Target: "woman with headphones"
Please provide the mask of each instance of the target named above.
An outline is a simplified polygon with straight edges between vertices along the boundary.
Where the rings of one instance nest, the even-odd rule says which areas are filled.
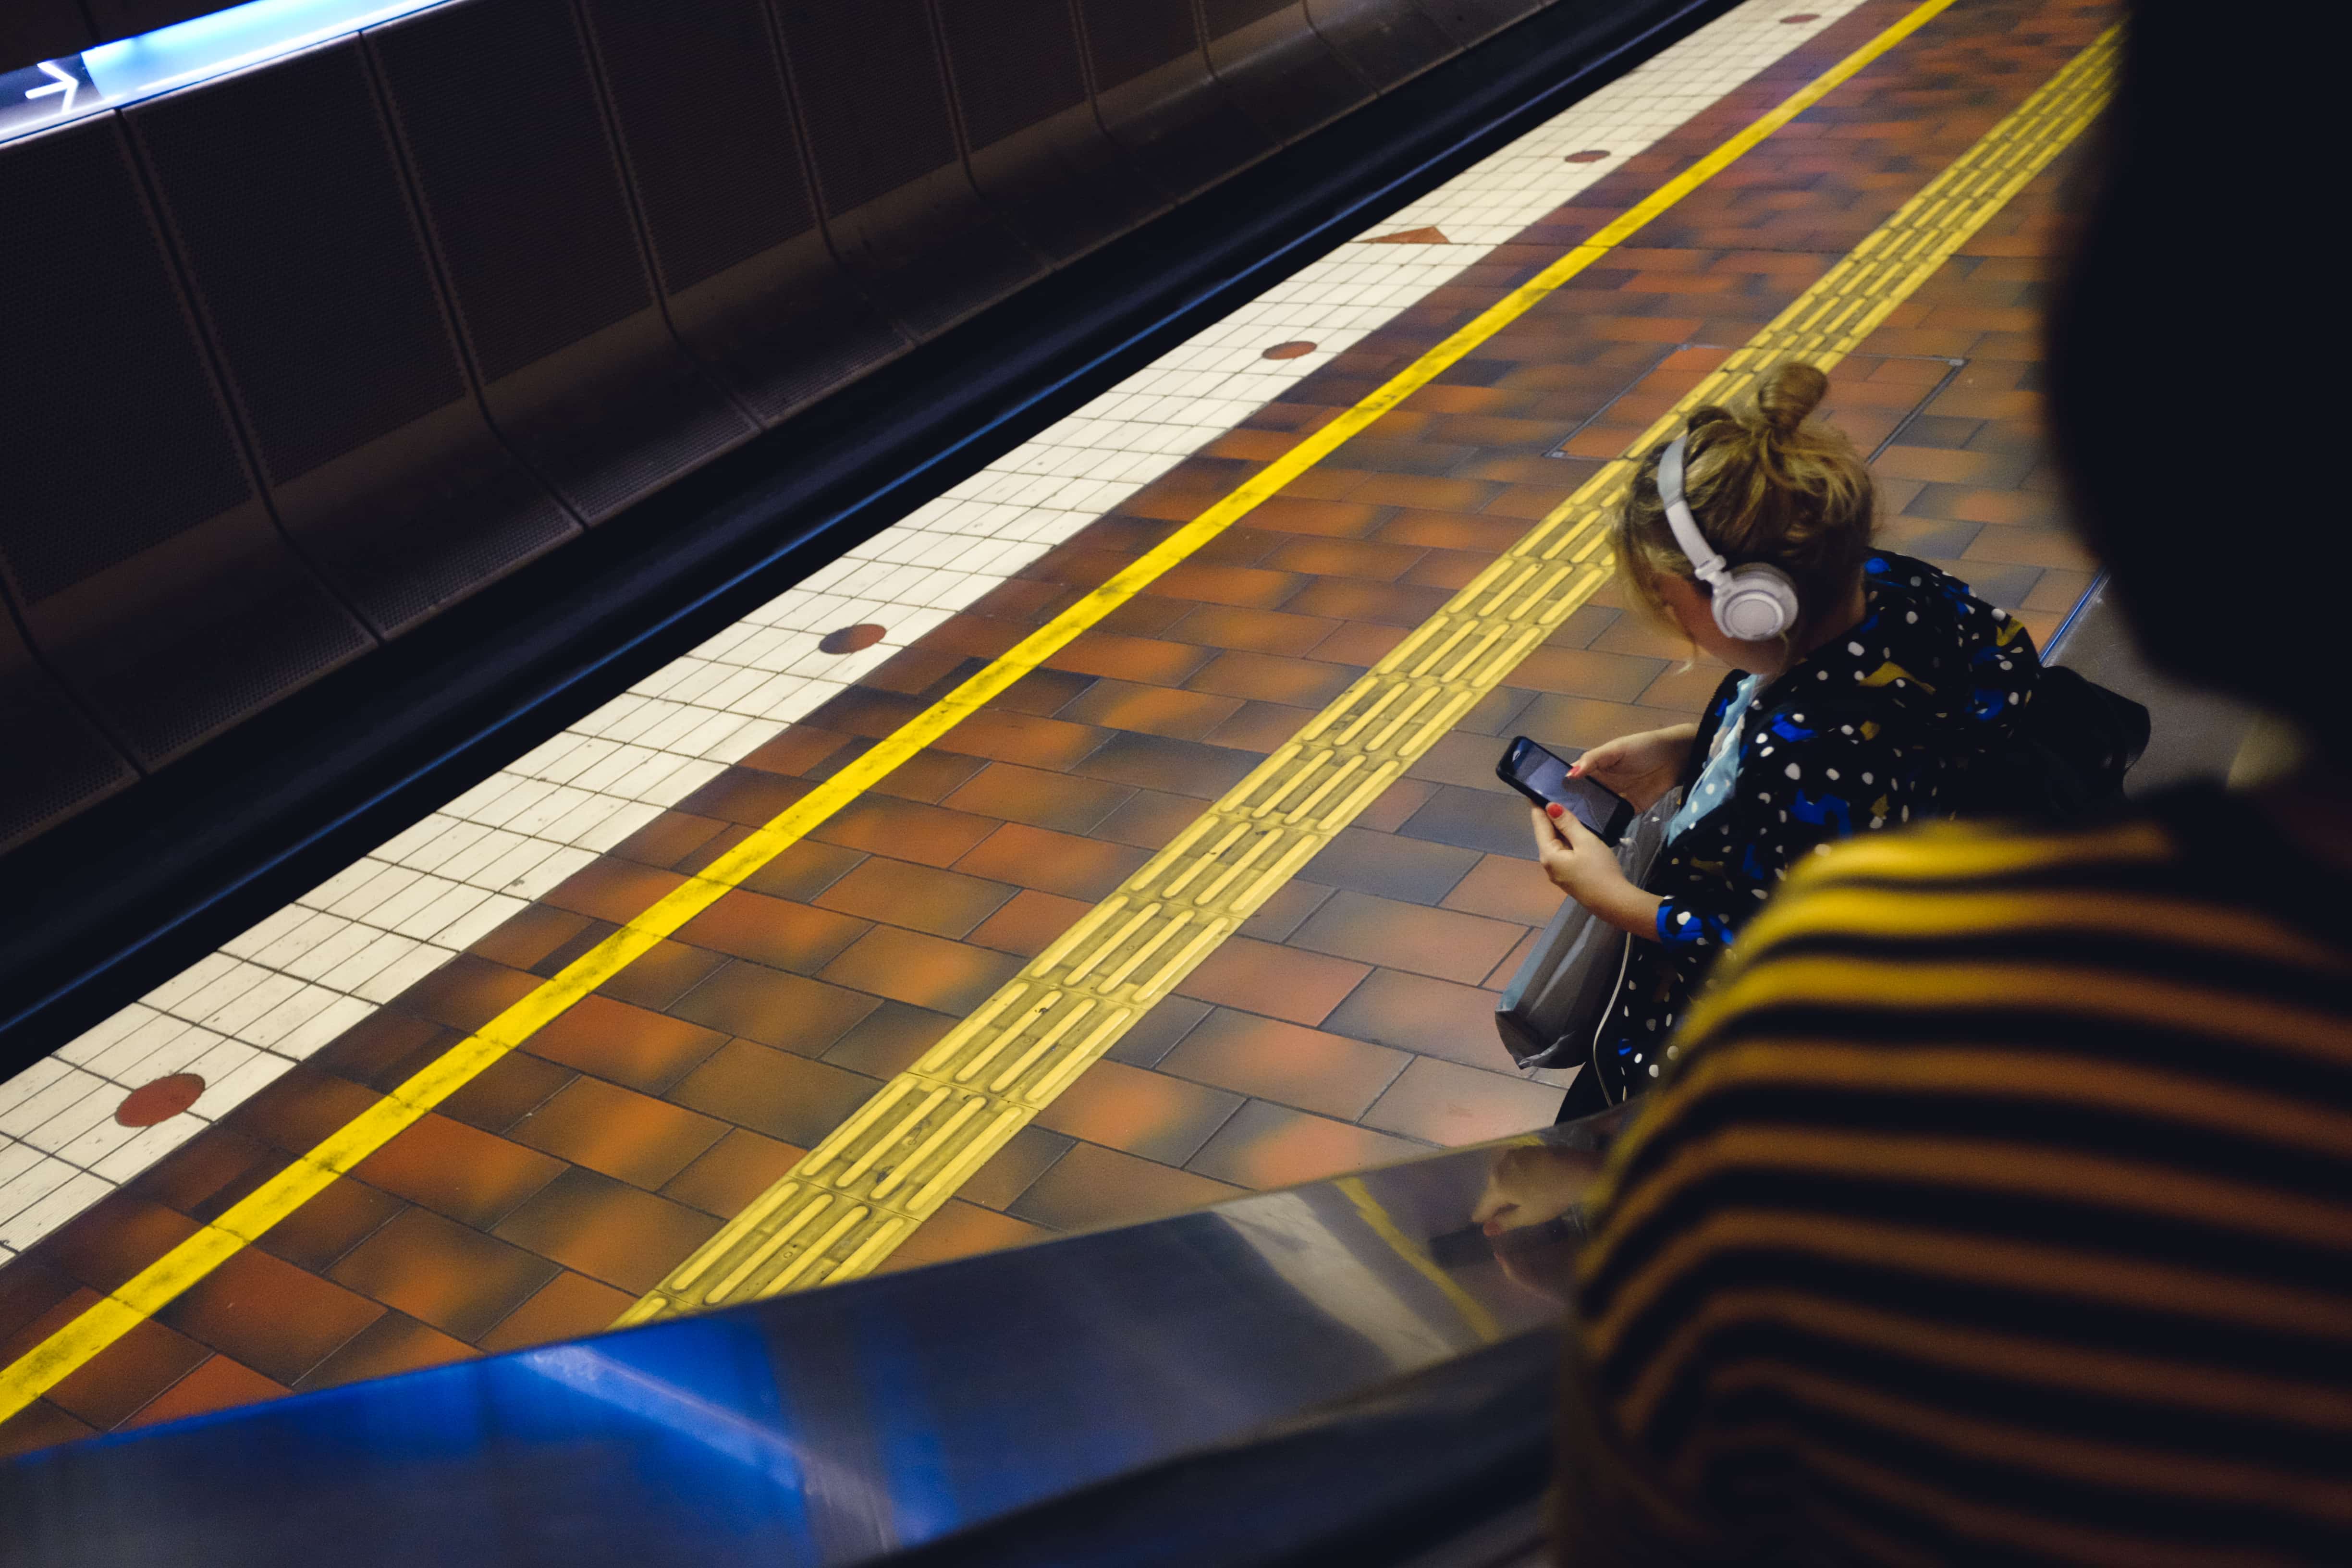
[[[1811,416],[1829,384],[1817,367],[1791,363],[1768,377],[1752,409],[1697,408],[1683,432],[1645,458],[1612,525],[1616,560],[1638,604],[1731,670],[1696,722],[1622,737],[1586,752],[1572,768],[1646,810],[1678,785],[1685,794],[1643,884],[1629,882],[1612,849],[1558,806],[1534,812],[1538,852],[1551,881],[1601,919],[1630,934],[1622,979],[1561,1115],[1566,1121],[1643,1091],[1670,1054],[1673,1027],[1707,967],[1800,857],[1837,837],[1952,814],[1972,763],[2004,746],[2041,671],[2031,639],[2016,618],[1972,596],[1967,585],[1921,561],[1871,548],[1875,498],[1868,468],[1843,435]]]

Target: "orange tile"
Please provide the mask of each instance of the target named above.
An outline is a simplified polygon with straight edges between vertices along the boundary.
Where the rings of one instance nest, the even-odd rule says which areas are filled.
[[[874,997],[803,976],[786,973],[739,961],[724,969],[675,1004],[670,1011],[681,1018],[810,1057],[821,1055],[876,1007]]]
[[[1430,908],[1353,891],[1342,891],[1323,905],[1291,938],[1292,945],[1365,963],[1474,984],[1485,977],[1524,933],[1519,926],[1456,911]]]
[[[1556,913],[1564,897],[1534,862],[1511,856],[1486,854],[1442,900],[1442,907],[1532,927],[1544,927]]]
[[[839,733],[803,725],[793,725],[743,758],[739,765],[789,775],[803,774],[839,751],[845,743],[846,738]]]
[[[1195,559],[1180,563],[1143,589],[1145,595],[1192,600],[1205,604],[1265,609],[1273,609],[1305,584],[1297,571],[1314,568],[1283,569],[1283,563],[1268,559],[1273,570],[1207,563]]]
[[[992,763],[951,795],[943,803],[959,811],[1045,828],[1081,834],[1094,826],[1133,794],[1129,788],[1007,763]]]
[[[1217,647],[1292,657],[1304,657],[1339,625],[1329,620],[1276,611],[1202,605],[1192,609],[1168,629],[1169,637]]]
[[[1255,1100],[1244,1104],[1187,1167],[1217,1179],[1260,1190],[1318,1181],[1425,1153],[1424,1146],[1358,1126]]]
[[[1283,942],[1330,896],[1331,889],[1309,882],[1295,879],[1277,888],[1237,930],[1237,933],[1270,942]]]
[[[1078,766],[1087,776],[1165,792],[1175,792],[1206,801],[1223,796],[1261,761],[1256,754],[1172,738],[1129,732],[1113,732],[1109,740]]]
[[[783,1177],[807,1150],[740,1128],[731,1131],[661,1188],[662,1194],[724,1219],[730,1219]]]
[[[303,1391],[341,1385],[473,1358],[478,1353],[473,1348],[412,1319],[388,1311],[294,1386]]]
[[[666,939],[635,959],[619,973],[604,982],[598,994],[612,1000],[660,1011],[726,963],[726,955]]]
[[[91,1359],[46,1392],[47,1401],[100,1430],[110,1430],[191,1372],[211,1352],[205,1347],[150,1319],[142,1319]]]
[[[824,842],[934,866],[949,866],[998,826],[993,820],[935,805],[870,795],[860,797],[814,831],[810,837]],[[959,731],[978,721],[976,714]]]
[[[819,969],[868,930],[868,921],[740,889],[730,891],[678,930],[678,941],[742,958],[772,968],[806,973]]]
[[[752,891],[803,902],[813,899],[864,859],[865,851],[804,838],[791,847],[745,879],[741,886]]]
[[[558,908],[622,925],[635,919],[688,879],[682,875],[606,858],[583,868],[546,895],[543,901]]]
[[[1162,847],[1200,816],[1203,808],[1201,799],[1149,789],[1138,789],[1093,830],[1098,838],[1152,850]]]
[[[526,1049],[533,1056],[651,1092],[660,1092],[715,1051],[726,1037],[719,1032],[592,994],[532,1035]]]
[[[1183,995],[1306,1025],[1320,1024],[1370,972],[1368,965],[1234,936],[1215,950],[1176,989]]]
[[[126,1429],[147,1426],[283,1396],[290,1390],[226,1356],[215,1353],[121,1424]]]
[[[1013,1216],[1054,1231],[1077,1231],[1155,1219],[1242,1195],[1244,1189],[1187,1171],[1181,1171],[1091,1144],[1077,1143],[1043,1174],[1013,1206]]]
[[[963,873],[1092,902],[1108,895],[1149,858],[1133,847],[1009,822],[955,864]]]
[[[1096,1062],[1037,1116],[1039,1126],[1171,1165],[1182,1165],[1241,1103],[1239,1096],[1115,1061]]]
[[[938,743],[940,749],[960,754],[1048,769],[1068,768],[1098,748],[1106,738],[1104,731],[1058,719],[991,709],[969,716]]]
[[[1669,666],[1665,659],[1553,647],[1538,647],[1505,678],[1511,688],[1631,703]]]
[[[587,928],[587,918],[547,905],[534,904],[516,914],[473,944],[468,951],[493,963],[517,969],[530,969],[552,951]]]
[[[808,1148],[826,1135],[879,1088],[879,1080],[745,1040],[733,1041],[677,1087],[667,1098],[674,1102],[784,1142]]]
[[[475,1030],[541,985],[541,978],[525,972],[507,968],[467,954],[460,954],[401,994],[392,1005],[398,1011],[416,1015],[460,1031]],[[639,906],[623,919],[632,918],[646,906]]]
[[[489,1132],[499,1132],[546,1100],[578,1076],[575,1070],[523,1051],[513,1051],[493,1062],[478,1076],[454,1092],[437,1107],[441,1113]]]
[[[898,1272],[1050,1239],[1055,1232],[971,1204],[951,1199],[928,1219],[877,1268],[877,1273]]]
[[[1500,1072],[1485,1071],[1452,1062],[1420,1057],[1362,1118],[1366,1124],[1453,1147],[1514,1135],[1550,1125],[1559,1110],[1561,1089]]]
[[[467,1225],[488,1227],[557,1175],[562,1164],[542,1153],[433,1112],[426,1114],[356,1165],[353,1173],[367,1184],[418,1203]]]
[[[720,1226],[719,1219],[585,1170],[573,1169],[553,1182],[496,1227],[498,1237],[635,1296],[648,1289]]]
[[[590,1336],[604,1331],[635,1300],[632,1295],[566,1270],[560,1273],[478,1341],[485,1353],[497,1354],[541,1344]]]
[[[1045,660],[1045,668],[1159,686],[1179,685],[1211,655],[1195,645],[1157,639],[1122,637],[1096,630],[1086,633]]]
[[[159,1321],[289,1387],[385,1312],[381,1304],[249,1247],[236,1253],[156,1314]]]
[[[1412,1058],[1400,1051],[1247,1014],[1216,1008],[1158,1062],[1160,1071],[1349,1121],[1360,1117]]]
[[[886,1000],[823,1055],[824,1061],[872,1079],[886,1079],[910,1066],[958,1021],[945,1015]]]
[[[1095,682],[1088,690],[1058,711],[1061,717],[1108,729],[1194,740],[1202,739],[1234,715],[1243,705],[1239,697],[1212,694],[1203,690],[1182,690],[1105,679]]]
[[[1033,1123],[1022,1129],[968,1179],[959,1192],[962,1200],[1001,1211],[1011,1206],[1050,1166],[1072,1147],[1076,1140]]]
[[[672,1104],[593,1079],[582,1078],[510,1130],[507,1136],[564,1160],[651,1190],[660,1188],[723,1136],[727,1129],[722,1123]]]
[[[1506,989],[1537,947],[1541,935],[1539,929],[1530,928],[1482,982],[1485,988]]]
[[[547,1260],[424,1210],[412,1207],[377,1232],[331,1271],[330,1279],[464,1341],[478,1340],[558,1272]]]
[[[1325,1021],[1328,1031],[1494,1070],[1507,1070],[1512,1065],[1492,1019],[1496,992],[1383,968],[1376,971]]]
[[[1094,907],[1087,901],[1025,889],[970,934],[968,940],[976,945],[1032,958]]]
[[[1020,962],[1002,953],[887,926],[877,926],[820,973],[822,980],[919,1006],[960,1016],[970,1012],[1020,969]]]
[[[1312,659],[1291,658],[1248,652],[1220,653],[1188,682],[1192,690],[1318,711],[1357,679],[1353,669]]]
[[[863,863],[814,900],[820,907],[871,921],[877,921],[950,938],[961,938],[1000,907],[1016,892],[1011,886],[936,868],[918,865],[877,855]]]
[[[312,1272],[321,1273],[410,1205],[353,1177],[330,1184],[261,1236],[256,1245],[281,1259]]]

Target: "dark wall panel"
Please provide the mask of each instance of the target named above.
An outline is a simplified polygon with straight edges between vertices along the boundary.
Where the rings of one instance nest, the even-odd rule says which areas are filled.
[[[0,300],[7,300],[13,374],[0,377],[0,466],[9,474],[7,503],[0,509],[0,569],[32,643],[140,764],[154,767],[368,647],[368,636],[297,560],[268,514],[240,448],[114,116],[103,115],[0,148],[0,211],[72,213],[75,220],[0,247]],[[38,687],[20,669],[9,682],[18,706],[51,713],[45,722],[61,759],[79,749],[72,713],[26,695]],[[100,757],[65,769],[78,778],[103,773]]]
[[[1077,0],[1098,111],[1107,132],[1180,200],[1274,152],[1276,143],[1234,104],[1210,70],[1192,0]]]
[[[764,0],[698,0],[693,26],[680,28],[674,0],[584,0],[583,8],[611,94],[619,135],[672,322],[690,348],[765,422],[779,421],[833,387],[904,351],[909,342],[856,287],[836,261],[823,232]]]
[[[777,0],[772,11],[780,23],[791,79],[803,107],[823,210],[840,257],[895,317],[919,338],[936,334],[1044,273],[1044,261],[982,205],[962,159],[939,50],[925,0],[865,0],[848,6]]]
[[[1067,261],[1140,223],[1168,205],[1157,183],[1108,138],[1090,98],[1073,0],[934,0],[974,182],[992,206],[1039,252],[1056,263]]]
[[[493,424],[587,521],[604,518],[751,435],[757,427],[677,344],[660,310],[578,22],[567,0],[469,0],[373,30],[367,35]]]
[[[281,521],[331,582],[384,633],[398,632],[576,532],[579,525],[492,434],[471,389],[357,40],[137,106],[124,113],[149,166]]]
[[[1435,22],[1466,47],[1544,8],[1552,0],[1420,0],[1421,5]]]
[[[1242,108],[1275,139],[1288,143],[1328,123],[1373,97],[1373,88],[1337,56],[1310,25],[1303,0],[1201,0],[1212,67]]]
[[[78,53],[96,41],[73,0],[7,0],[0,5],[0,73]]]
[[[1456,42],[1413,0],[1306,0],[1307,18],[1337,54],[1378,91],[1388,91],[1459,50]]]
[[[81,0],[100,41],[128,37],[227,8],[220,0]]]

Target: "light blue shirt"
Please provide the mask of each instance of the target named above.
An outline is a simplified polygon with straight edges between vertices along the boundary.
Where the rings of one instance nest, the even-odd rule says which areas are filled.
[[[1738,685],[1716,731],[1708,758],[1684,803],[1666,826],[1665,839],[1670,843],[1728,797],[1738,771],[1740,741],[1749,706],[1764,682],[1762,675],[1748,675]]]

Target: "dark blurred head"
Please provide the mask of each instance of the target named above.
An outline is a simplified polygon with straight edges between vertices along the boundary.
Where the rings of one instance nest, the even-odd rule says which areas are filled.
[[[2347,303],[2336,283],[2342,135],[2318,125],[2320,106],[2352,90],[2352,82],[2322,83],[2318,62],[2336,54],[2293,22],[2295,8],[2220,10],[2174,0],[2138,0],[2127,9],[2123,91],[2088,146],[2080,227],[2051,319],[2051,423],[2077,517],[2091,546],[2110,566],[2119,596],[2150,660],[2181,679],[2237,695],[2301,721],[2341,756],[2352,749],[2332,721],[2342,706],[2323,679],[2347,643],[2347,510],[2335,393],[2323,409],[2305,395],[2305,384],[2347,374],[2340,346]]]

